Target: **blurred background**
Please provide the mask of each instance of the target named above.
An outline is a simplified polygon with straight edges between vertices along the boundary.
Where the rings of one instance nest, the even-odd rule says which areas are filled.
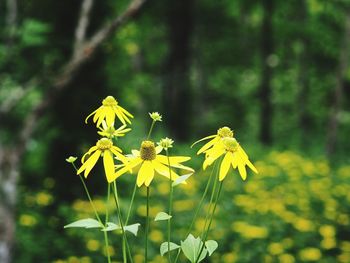
[[[258,176],[249,171],[247,182],[242,182],[236,170],[226,177],[218,211],[209,238],[218,240],[219,248],[207,262],[350,262],[350,160],[349,156],[350,112],[350,2],[346,0],[292,0],[288,1],[266,0],[204,0],[120,1],[66,0],[5,0],[0,3],[0,262],[104,262],[103,237],[97,230],[63,230],[63,226],[80,218],[92,217],[93,213],[75,171],[64,159],[71,155],[81,157],[98,139],[94,124],[84,124],[85,117],[98,107],[107,95],[113,95],[121,105],[135,116],[130,134],[120,140],[120,146],[126,153],[139,148],[140,141],[146,137],[150,124],[148,112],[157,111],[163,115],[163,122],[157,125],[152,137],[156,141],[167,135],[176,141],[172,154],[193,156],[188,164],[197,171],[186,186],[176,189],[174,207],[176,227],[174,242],[179,243],[189,225],[192,214],[209,175],[200,168],[204,157],[195,155],[197,149],[189,149],[192,142],[216,132],[221,126],[230,126],[259,171]],[[105,213],[104,199],[106,188],[101,162],[86,181],[101,214]],[[156,179],[151,189],[152,215],[167,209],[167,180]],[[158,254],[160,244],[166,240],[165,224],[153,222],[150,233],[152,262],[166,262]],[[127,210],[135,177],[126,175],[120,182],[123,212]],[[137,193],[132,223],[144,222],[145,207],[144,188]],[[134,247],[135,262],[143,262],[143,224],[137,238],[129,236]],[[113,232],[110,249],[114,262],[121,262],[121,236]],[[199,235],[203,222],[203,211],[192,234]],[[113,211],[113,202],[107,206]]]

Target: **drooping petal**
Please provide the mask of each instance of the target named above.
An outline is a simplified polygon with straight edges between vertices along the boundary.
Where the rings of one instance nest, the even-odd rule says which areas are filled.
[[[207,153],[205,161],[203,163],[203,170],[205,170],[207,166],[211,165],[213,162],[223,154],[225,153],[225,151],[224,149],[220,147],[221,148],[213,148],[207,151],[206,153]]]
[[[97,121],[103,113],[104,106],[100,106],[96,111],[96,113],[93,118],[93,122],[96,123]]]
[[[83,170],[84,172],[84,176],[87,177],[91,170],[93,168],[97,161],[102,151],[98,150],[94,152],[89,158],[80,168],[77,172],[77,174],[80,174]]]
[[[127,116],[131,118],[135,117],[129,112],[127,110],[120,106],[118,106],[121,111]]]
[[[96,110],[94,111],[86,117],[85,122],[87,124],[88,119],[98,111]]]
[[[153,179],[154,177],[154,170],[153,165],[151,169],[150,169],[148,174],[147,175],[145,182],[145,186],[146,186],[148,187]]]
[[[243,160],[247,160],[248,158],[248,156],[242,147],[239,145],[238,148],[238,152],[239,152],[241,157]]]
[[[152,177],[154,174],[154,172],[153,167],[151,161],[143,161],[143,162],[138,173],[137,180],[137,184],[139,188],[145,181],[146,181],[147,177],[153,173]]]
[[[132,171],[133,168],[139,165],[142,161],[140,158],[136,158],[132,160],[126,165],[122,168],[116,171],[112,179],[113,179],[113,181],[125,173]]]
[[[198,140],[195,142],[190,146],[191,148],[196,144],[202,141],[216,137],[218,135],[211,135],[206,137],[205,137],[199,140]]]
[[[226,176],[229,170],[231,163],[231,161],[233,157],[231,152],[227,152],[224,157],[221,163],[219,177],[219,181],[222,181]]]
[[[113,151],[113,152],[116,156],[116,158],[125,164],[127,164],[129,162],[128,158],[123,155],[117,151]]]
[[[251,170],[257,174],[258,174],[258,171],[254,165],[248,160],[246,160],[246,163]]]
[[[124,119],[122,114],[121,113],[116,106],[115,108],[114,106],[114,110],[113,108],[115,115],[116,113],[117,118],[121,121],[123,125],[126,125],[126,123]]]
[[[238,159],[238,169],[241,176],[243,180],[246,180],[247,175],[244,161],[243,161],[239,155],[236,156],[238,156],[237,161]]]
[[[98,147],[96,146],[91,147],[88,151],[89,152],[87,152],[83,155],[81,159],[81,163],[84,163],[85,162],[85,158],[86,156],[91,154],[92,152],[97,150]]]
[[[197,153],[198,156],[200,154],[207,150],[216,143],[220,140],[219,137],[215,137],[215,138],[206,143],[205,145],[201,147]]]
[[[170,174],[169,167],[157,161],[157,159],[153,161],[152,160],[152,164],[157,173],[170,179]],[[171,172],[171,180],[174,181],[180,176],[175,172],[172,169]]]
[[[114,174],[114,163],[113,156],[111,152],[107,150],[105,150],[103,154],[103,158],[104,168],[106,176],[108,183],[109,183],[113,182]]]
[[[110,107],[106,107],[106,122],[108,126],[110,126],[114,123],[115,117],[115,115],[113,109]]]
[[[170,165],[176,164],[180,163],[185,162],[191,159],[191,157],[181,156],[172,156],[174,157],[169,157]],[[168,165],[168,160],[167,156],[158,154],[157,157],[158,160],[162,163],[166,165]]]

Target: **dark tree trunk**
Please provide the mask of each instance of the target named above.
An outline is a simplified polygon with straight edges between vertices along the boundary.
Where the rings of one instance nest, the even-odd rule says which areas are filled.
[[[262,0],[264,14],[261,31],[261,45],[262,67],[262,72],[260,90],[261,111],[260,112],[260,132],[259,136],[262,143],[267,144],[267,145],[272,143],[272,115],[273,111],[271,101],[271,89],[272,69],[270,65],[269,67],[268,60],[269,56],[273,53],[273,37],[272,18],[274,9],[274,5],[273,0]]]
[[[189,126],[191,115],[190,99],[191,95],[191,88],[189,74],[191,50],[191,37],[193,29],[193,22],[194,0],[178,0],[176,1],[169,1],[168,6],[168,17],[169,43],[170,48],[168,57],[165,64],[164,73],[164,89],[163,96],[165,120],[173,136],[180,140],[186,140],[189,135]]]
[[[298,79],[299,91],[297,97],[296,105],[298,106],[298,120],[301,133],[301,143],[303,147],[309,142],[307,141],[310,123],[310,119],[309,115],[307,111],[307,105],[309,98],[309,91],[308,68],[308,60],[309,62],[308,53],[308,43],[307,38],[302,31],[301,33],[300,42],[301,46],[297,53],[298,65]],[[300,24],[300,28],[306,28],[308,18],[306,2],[302,0],[298,2],[300,6],[299,20]]]
[[[336,148],[337,136],[339,123],[338,118],[339,113],[341,109],[344,85],[344,79],[348,65],[349,54],[350,50],[350,12],[348,11],[346,18],[344,32],[344,36],[341,50],[339,56],[339,64],[336,75],[336,81],[334,90],[333,101],[331,107],[327,132],[327,137],[326,152],[329,158],[335,152]]]

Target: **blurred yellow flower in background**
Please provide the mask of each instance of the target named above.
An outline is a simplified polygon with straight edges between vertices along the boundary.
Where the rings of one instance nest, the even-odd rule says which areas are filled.
[[[113,96],[107,96],[102,102],[102,106],[101,106],[96,110],[89,115],[88,116],[85,120],[86,123],[91,116],[94,115],[93,120],[94,124],[95,122],[97,126],[100,126],[103,120],[105,120],[107,124],[107,126],[111,126],[114,124],[116,116],[124,125],[127,123],[131,124],[130,118],[133,118],[133,115],[128,112],[128,111],[121,107]]]

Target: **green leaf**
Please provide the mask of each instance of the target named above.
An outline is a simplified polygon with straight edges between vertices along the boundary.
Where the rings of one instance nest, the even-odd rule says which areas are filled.
[[[100,231],[111,231],[119,229],[120,229],[122,228],[118,225],[114,223],[110,222],[109,221],[106,225],[108,226],[104,228]]]
[[[184,175],[178,177],[172,184],[173,187],[178,185],[179,184],[180,184],[188,179],[193,173],[188,174]]]
[[[168,246],[168,242],[163,242],[160,247],[160,253],[162,257],[165,253],[166,253],[170,251],[174,250],[180,247],[180,246],[172,242],[169,243],[170,245],[170,250],[168,250]]]
[[[210,257],[214,251],[218,248],[218,243],[214,240],[209,240],[205,242],[205,245],[208,251],[209,255]]]
[[[69,224],[64,226],[64,228],[103,228],[103,225],[98,221],[94,219],[88,218],[86,219],[82,219]]]
[[[154,221],[158,221],[167,220],[171,218],[173,216],[171,216],[164,212],[159,212],[156,216],[154,220]]]
[[[136,223],[136,224],[129,225],[124,227],[124,230],[129,232],[135,235],[136,236],[137,236],[138,230],[140,225],[141,225],[140,223]]]
[[[193,263],[197,260],[201,247],[202,249],[203,243],[200,238],[201,237],[196,238],[191,234],[189,234],[185,241],[181,241],[181,248],[186,257]],[[206,248],[204,247],[201,253],[197,262],[199,262],[203,260],[208,252]]]
[[[129,232],[136,236],[137,236],[138,229],[140,225],[141,224],[137,223],[136,224],[125,226],[124,225],[124,230]],[[114,223],[110,222],[108,222],[107,225],[108,226],[104,228],[100,231],[109,231],[120,230],[122,229],[121,226],[118,225]]]

